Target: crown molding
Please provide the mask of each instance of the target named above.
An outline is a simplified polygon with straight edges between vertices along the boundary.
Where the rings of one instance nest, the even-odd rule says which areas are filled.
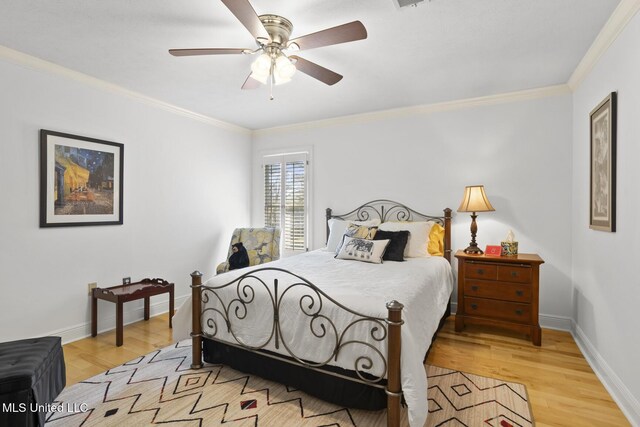
[[[226,122],[167,103],[159,100],[105,81],[100,79],[41,59],[0,45],[0,60],[4,60],[28,68],[39,71],[43,71],[70,79],[107,92],[127,97],[143,104],[160,109],[188,118],[229,131],[237,132],[246,135],[251,135],[251,130],[243,127]]]
[[[612,44],[630,21],[640,9],[640,0],[622,0],[612,14],[578,65],[569,79],[568,84],[571,90],[575,91]]]
[[[382,120],[414,115],[420,115],[493,105],[548,97],[571,93],[569,86],[565,84],[480,97],[431,104],[427,104],[345,116],[281,126],[254,130],[252,135],[257,136],[315,128],[344,125]]]

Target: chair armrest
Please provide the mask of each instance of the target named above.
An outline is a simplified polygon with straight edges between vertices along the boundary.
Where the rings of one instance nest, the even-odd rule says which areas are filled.
[[[226,261],[219,264],[216,269],[216,274],[220,274],[226,272],[228,272],[230,266],[228,261]]]

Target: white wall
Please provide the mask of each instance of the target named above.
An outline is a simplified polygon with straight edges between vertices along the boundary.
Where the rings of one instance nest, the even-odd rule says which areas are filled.
[[[337,213],[342,213],[368,201],[379,198],[389,198],[428,214],[442,214],[443,207],[458,208],[465,185],[483,184],[496,212],[478,214],[478,245],[499,244],[510,229],[514,230],[522,252],[537,252],[547,261],[541,269],[541,312],[547,325],[568,328],[571,311],[571,217],[571,95],[565,95],[428,114],[396,115],[370,120],[342,120],[333,124],[259,131],[254,136],[254,166],[252,220],[255,225],[263,223],[260,160],[262,150],[302,146],[313,146],[312,169],[312,218],[313,248],[322,247],[325,239],[324,209],[329,206]],[[454,213],[452,242],[454,250],[466,248],[470,239],[470,215]]]
[[[640,178],[638,163],[640,156],[640,55],[638,49],[640,45],[640,16],[636,15],[575,92],[573,102],[573,183],[572,238],[573,256],[572,269],[574,292],[574,314],[578,338],[583,340],[597,366],[634,425],[640,425],[640,365],[637,361],[640,353],[640,335],[636,324],[640,305],[640,277],[638,273],[638,243],[640,239],[640,222],[637,217],[640,210],[640,198],[637,188]],[[618,91],[617,184],[617,232],[611,233],[589,229],[589,183],[590,177],[589,112],[611,91]]]
[[[94,87],[53,73],[31,69],[0,59],[0,341],[58,332],[69,340],[89,333],[90,307],[86,284],[97,281],[100,286],[118,285],[126,275],[135,279],[161,277],[176,283],[176,296],[188,294],[189,273],[197,268],[212,275],[216,263],[225,259],[231,229],[249,221],[251,143],[249,134],[227,130],[150,106],[126,96]],[[39,229],[39,151],[38,136],[42,128],[124,143],[124,225]],[[114,304],[100,302],[100,329],[114,328]],[[125,319],[141,318],[141,301],[125,304]],[[168,300],[165,295],[152,298],[152,305]],[[157,307],[166,309],[166,303]]]

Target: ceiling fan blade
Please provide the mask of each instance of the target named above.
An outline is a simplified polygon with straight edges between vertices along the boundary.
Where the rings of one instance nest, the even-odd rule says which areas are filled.
[[[243,90],[249,90],[258,88],[261,84],[259,81],[251,77],[251,73],[246,79],[244,83],[241,88]]]
[[[306,74],[328,85],[333,85],[339,82],[343,77],[343,76],[307,60],[294,55],[289,56],[289,58],[296,60],[295,65],[297,70]]]
[[[169,53],[174,56],[186,56],[209,55],[236,54],[241,54],[246,51],[250,51],[249,49],[233,48],[198,48],[194,49],[170,49]]]
[[[300,50],[309,49],[325,46],[355,41],[367,38],[367,31],[363,24],[359,21],[354,21],[349,23],[327,29],[314,33],[299,37],[290,41],[289,46],[295,43]]]
[[[225,5],[247,29],[255,39],[263,38],[267,40],[271,39],[255,11],[248,0],[221,0]]]

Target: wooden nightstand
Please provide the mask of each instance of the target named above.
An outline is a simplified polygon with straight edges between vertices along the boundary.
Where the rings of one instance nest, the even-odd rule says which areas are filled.
[[[454,255],[458,260],[458,301],[455,325],[455,330],[460,332],[466,324],[474,324],[496,326],[529,335],[534,345],[541,346],[541,330],[539,324],[539,265],[545,262],[537,254],[523,254],[501,257],[467,254],[460,250]]]

